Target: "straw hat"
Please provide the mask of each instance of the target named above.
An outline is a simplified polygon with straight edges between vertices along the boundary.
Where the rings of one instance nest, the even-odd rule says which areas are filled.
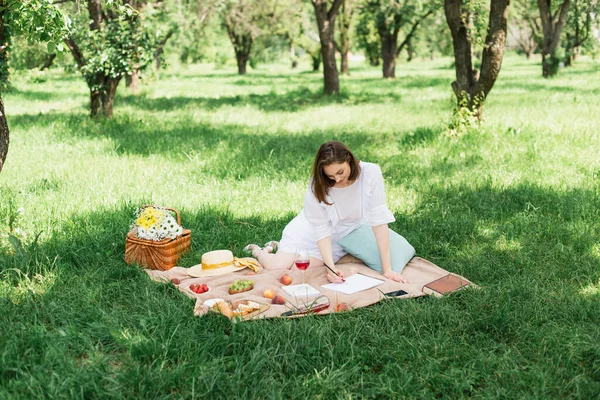
[[[188,269],[188,275],[195,277],[205,277],[221,275],[238,271],[245,268],[249,268],[256,272],[259,270],[259,264],[255,259],[249,258],[238,259],[234,257],[231,251],[227,250],[217,250],[205,253],[202,256],[201,264],[196,265]]]

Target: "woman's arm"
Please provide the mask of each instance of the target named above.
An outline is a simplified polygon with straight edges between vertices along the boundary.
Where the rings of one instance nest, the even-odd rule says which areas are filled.
[[[319,247],[324,264],[328,266],[334,270],[338,274],[337,276],[330,271],[328,271],[327,277],[330,282],[337,283],[341,282],[344,277],[342,271],[336,268],[333,259],[331,237],[327,236],[317,241],[318,247]]]
[[[407,279],[399,273],[392,270],[388,224],[383,224],[372,227],[376,240],[382,263],[382,274],[388,279],[403,283],[408,283]]]

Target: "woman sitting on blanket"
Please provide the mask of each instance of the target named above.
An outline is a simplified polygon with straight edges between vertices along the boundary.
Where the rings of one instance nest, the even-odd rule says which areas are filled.
[[[314,161],[311,180],[304,198],[304,209],[284,229],[280,242],[273,241],[266,243],[264,249],[255,244],[249,244],[243,249],[250,252],[266,269],[289,269],[294,263],[296,249],[307,249],[310,257],[310,266],[321,266],[325,264],[332,268],[338,275],[329,271],[327,277],[330,282],[342,282],[343,272],[335,267],[335,263],[342,257],[347,254],[338,242],[345,236],[363,224],[371,225],[375,236],[382,263],[383,274],[386,278],[403,283],[408,283],[405,277],[391,269],[388,224],[396,220],[386,204],[383,177],[380,168],[376,164],[359,161],[344,143],[331,141],[321,145]],[[277,253],[271,253],[278,249]]]

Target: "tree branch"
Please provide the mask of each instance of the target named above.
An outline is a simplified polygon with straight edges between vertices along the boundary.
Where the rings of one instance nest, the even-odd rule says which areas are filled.
[[[329,11],[327,13],[327,18],[330,22],[334,20],[336,17],[339,10],[341,6],[344,2],[346,0],[334,0],[334,2],[331,7]],[[313,4],[314,2],[314,0],[313,0]]]
[[[77,44],[71,37],[68,37],[64,39],[64,43],[66,44],[74,58],[79,68],[83,67],[85,65],[86,61],[82,53]]]
[[[413,26],[408,34],[398,48],[396,54],[397,57],[403,49],[409,42],[412,37],[416,31],[416,30],[419,25],[425,18],[433,13],[433,12],[432,8],[430,10],[418,19]]]

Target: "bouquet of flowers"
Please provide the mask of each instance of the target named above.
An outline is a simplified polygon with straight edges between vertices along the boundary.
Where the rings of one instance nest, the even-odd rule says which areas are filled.
[[[181,235],[184,229],[177,223],[177,221],[169,211],[162,207],[154,206],[149,206],[138,211],[136,218],[131,227],[131,229],[137,238],[155,241],[160,241],[168,238],[173,239]]]

